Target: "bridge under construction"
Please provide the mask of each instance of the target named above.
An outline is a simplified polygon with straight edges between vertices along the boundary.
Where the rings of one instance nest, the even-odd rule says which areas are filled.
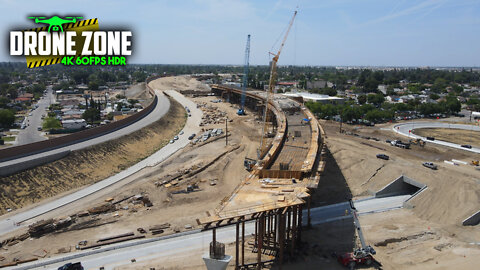
[[[310,226],[310,196],[317,187],[325,165],[324,156],[326,151],[324,144],[325,133],[311,112],[299,102],[276,94],[268,101],[270,106],[265,106],[267,93],[262,91],[245,91],[245,105],[251,112],[263,115],[264,109],[268,107],[271,131],[264,130],[273,136],[267,136],[267,146],[265,152],[261,154],[251,172],[231,194],[223,199],[217,208],[206,213],[206,217],[197,220],[204,230],[212,230],[212,242],[210,246],[210,258],[214,260],[224,258],[224,245],[216,241],[216,228],[232,225],[236,225],[235,258],[235,269],[249,269],[254,268],[261,269],[265,264],[274,263],[280,268],[286,256],[293,256],[295,250],[300,243],[303,226]],[[245,224],[248,220],[255,222],[255,229],[254,240],[251,250],[258,254],[255,263],[245,263]],[[221,97],[233,103],[240,103],[242,90],[221,85],[212,85],[212,92]],[[302,224],[303,209],[307,214],[307,224]],[[270,254],[272,259],[262,259],[262,254]]]

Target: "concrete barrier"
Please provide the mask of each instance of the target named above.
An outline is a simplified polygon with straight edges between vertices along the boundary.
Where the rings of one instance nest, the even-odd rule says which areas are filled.
[[[163,76],[153,76],[146,79],[146,87],[150,94],[155,97],[150,104],[141,111],[124,119],[102,126],[81,131],[73,134],[47,140],[32,143],[8,148],[0,150],[0,162],[6,161],[43,152],[77,143],[98,137],[112,132],[125,127],[141,119],[150,113],[155,107],[158,101],[158,99],[153,89],[148,84],[149,82]]]
[[[377,192],[376,192],[374,197],[379,198],[402,195],[412,195],[412,197],[417,194],[427,186],[423,184],[403,175],[402,175],[393,181]]]
[[[462,223],[463,226],[475,226],[479,224],[480,224],[480,210],[476,212],[476,213],[465,219]]]
[[[0,177],[8,176],[9,175],[31,168],[45,164],[62,158],[70,154],[72,152],[69,150],[50,155],[43,156],[38,158],[22,162],[10,165],[4,166],[0,166]]]

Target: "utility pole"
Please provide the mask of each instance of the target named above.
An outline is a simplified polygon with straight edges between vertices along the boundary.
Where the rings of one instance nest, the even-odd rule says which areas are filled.
[[[340,112],[340,120],[339,129],[340,135],[342,132],[342,126],[343,120],[342,116],[343,112],[343,108]]]

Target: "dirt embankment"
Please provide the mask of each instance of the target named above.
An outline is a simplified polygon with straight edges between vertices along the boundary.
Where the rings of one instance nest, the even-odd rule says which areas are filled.
[[[375,246],[378,254],[374,257],[383,264],[385,269],[473,269],[476,264],[475,256],[479,255],[478,243],[480,239],[478,228],[461,226],[462,220],[478,210],[480,198],[478,170],[470,165],[452,166],[442,161],[455,159],[467,161],[478,159],[478,155],[461,150],[444,147],[429,143],[422,147],[413,144],[409,150],[392,146],[384,141],[398,139],[408,142],[406,138],[393,133],[388,125],[370,127],[343,125],[347,133],[340,134],[338,123],[327,121],[320,121],[327,132],[327,145],[332,155],[322,179],[319,189],[315,195],[322,201],[332,201],[327,193],[332,190],[348,198],[348,190],[354,198],[369,196],[373,192],[377,191],[402,174],[429,186],[422,193],[409,201],[411,208],[369,215],[361,216],[361,222],[367,242]],[[424,161],[432,161],[440,168],[436,171],[421,166]],[[377,159],[376,154],[384,153],[391,157],[388,161]],[[468,143],[465,138],[458,137],[460,144]],[[333,245],[328,251],[335,251],[338,247]],[[337,181],[327,181],[333,176]],[[322,238],[328,244],[321,244],[329,246],[328,239]],[[347,186],[338,185],[344,181]],[[334,170],[337,165],[339,170]]]
[[[110,187],[99,192],[99,197],[92,200],[80,200],[63,209],[60,213],[53,211],[41,219],[55,218],[56,219],[75,215],[86,210],[106,204],[105,200],[111,198],[114,202],[140,194],[150,199],[151,206],[136,204],[130,199],[116,203],[113,208],[102,214],[75,218],[76,220],[70,227],[29,240],[25,240],[10,246],[5,246],[0,255],[6,259],[2,262],[9,262],[15,259],[30,259],[39,249],[49,255],[73,251],[79,242],[86,240],[90,243],[95,243],[99,238],[131,232],[148,237],[156,237],[148,229],[166,223],[171,225],[161,235],[198,228],[196,219],[205,216],[205,212],[213,210],[226,195],[230,194],[235,188],[249,173],[243,166],[244,156],[254,157],[259,144],[260,129],[253,113],[240,117],[236,115],[237,108],[228,103],[211,103],[216,97],[194,98],[197,103],[207,103],[230,115],[228,145],[223,137],[212,138],[205,142],[190,144],[156,166],[148,167],[129,177],[132,181],[118,188]],[[189,254],[188,260],[179,261],[178,257],[171,258],[180,269],[188,269],[192,264],[202,269],[204,265],[200,256]],[[226,124],[207,124],[204,129],[224,128]],[[143,269],[150,269],[141,263],[133,265]],[[139,234],[138,227],[149,231],[145,234]],[[164,259],[160,263],[165,269],[169,263]],[[150,267],[157,267],[153,260]],[[234,246],[229,243],[229,251]],[[190,185],[194,190],[187,190]],[[179,136],[188,136],[187,133]],[[18,231],[15,236],[21,235]]]
[[[153,89],[162,90],[169,90],[174,89],[178,91],[190,90],[203,91],[207,91],[211,89],[205,84],[188,75],[182,75],[184,76],[163,77],[150,82],[149,84]]]
[[[31,169],[6,177],[0,177],[0,206],[1,204],[0,214],[4,214],[7,208],[16,209],[82,186],[91,184],[106,178],[125,169],[150,155],[165,145],[183,127],[186,120],[184,108],[178,103],[172,100],[169,112],[160,120],[142,129],[120,138],[97,145],[78,151],[72,152],[69,156],[51,163]],[[166,130],[166,126],[171,127]]]
[[[466,130],[456,129],[429,128],[423,128],[421,129],[414,129],[413,132],[414,134],[425,137],[430,136],[428,137],[433,137],[437,140],[441,140],[458,144],[469,144],[477,146],[480,145],[480,133],[477,131]]]

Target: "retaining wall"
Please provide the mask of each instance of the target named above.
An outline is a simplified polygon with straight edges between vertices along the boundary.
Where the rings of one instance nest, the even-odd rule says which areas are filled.
[[[2,177],[10,175],[27,169],[45,164],[62,158],[70,154],[71,150],[67,150],[62,152],[50,155],[43,156],[38,158],[29,160],[14,164],[5,166],[0,166],[0,177]]]
[[[480,211],[477,211],[477,212],[463,221],[462,224],[464,226],[474,226],[480,224]]]
[[[148,84],[149,82],[163,76],[154,76],[146,79],[146,86],[149,92],[154,98],[152,102],[145,108],[141,111],[126,118],[112,123],[94,128],[88,129],[68,135],[47,140],[32,143],[8,148],[0,150],[0,162],[6,161],[43,152],[61,147],[70,145],[84,141],[107,134],[127,126],[139,120],[150,113],[155,107],[158,101],[158,99],[153,89]]]

